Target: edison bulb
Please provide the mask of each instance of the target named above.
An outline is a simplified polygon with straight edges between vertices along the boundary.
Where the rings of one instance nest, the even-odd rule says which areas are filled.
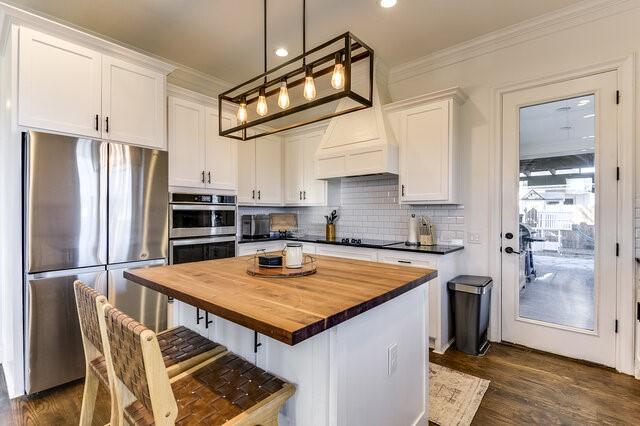
[[[315,99],[316,95],[316,89],[311,66],[306,67],[305,81],[303,91],[303,95],[305,99],[310,100]]]
[[[265,88],[261,88],[259,94],[256,110],[257,114],[260,116],[265,116],[268,112],[268,108],[266,100],[265,92]]]
[[[237,113],[237,118],[239,122],[244,123],[247,121],[248,114],[246,106],[246,101],[243,99],[240,103]]]
[[[290,99],[289,98],[287,85],[286,81],[282,81],[280,85],[280,89],[278,99],[278,104],[281,109],[285,109],[289,107],[290,103]]]
[[[344,88],[345,82],[345,73],[344,66],[340,63],[336,63],[332,75],[331,80],[331,84],[333,88],[339,90]]]

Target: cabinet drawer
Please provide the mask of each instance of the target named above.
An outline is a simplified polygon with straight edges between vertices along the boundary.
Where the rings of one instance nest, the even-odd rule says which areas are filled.
[[[378,261],[383,263],[398,264],[409,266],[427,268],[437,268],[437,260],[436,255],[427,254],[423,253],[403,252],[387,250],[378,250]]]
[[[324,244],[318,244],[316,248],[316,254],[321,255],[340,257],[354,259],[358,260],[373,261],[373,262],[377,261],[377,250],[369,248],[340,246]]]
[[[256,254],[257,250],[264,250],[267,252],[281,251],[284,247],[284,241],[267,241],[269,242],[251,243],[238,244],[238,255],[240,256]]]

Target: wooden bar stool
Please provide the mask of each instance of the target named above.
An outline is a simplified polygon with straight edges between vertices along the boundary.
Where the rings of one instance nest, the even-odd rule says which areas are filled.
[[[112,364],[121,405],[124,409],[124,420],[131,425],[187,425],[196,424],[219,425],[225,424],[242,425],[277,425],[279,411],[286,401],[295,391],[295,387],[270,374],[241,358],[229,352],[217,356],[170,379],[164,371],[158,338],[153,332],[107,303],[103,308],[110,351]]]
[[[107,299],[94,290],[79,281],[74,281],[74,288],[83,341],[86,364],[85,386],[80,421],[80,425],[89,425],[92,421],[98,384],[102,383],[109,389],[111,397],[111,425],[118,425],[120,417],[115,377],[106,359],[110,359],[108,341],[106,335],[100,331],[105,328],[104,321],[104,315],[98,315],[107,303]],[[168,376],[173,377],[205,361],[226,351],[225,347],[201,336],[185,327],[181,326],[161,332],[157,336],[162,358],[162,366]]]

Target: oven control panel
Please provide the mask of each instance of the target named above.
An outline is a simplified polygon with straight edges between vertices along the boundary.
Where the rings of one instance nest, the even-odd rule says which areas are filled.
[[[236,196],[232,195],[218,195],[204,194],[182,193],[170,193],[170,202],[173,203],[200,204],[221,204],[236,205]]]

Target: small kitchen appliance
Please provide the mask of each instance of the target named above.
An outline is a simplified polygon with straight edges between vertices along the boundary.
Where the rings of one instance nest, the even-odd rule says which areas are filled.
[[[268,237],[270,234],[270,216],[266,214],[258,214],[254,215],[242,215],[242,238],[249,238]]]

